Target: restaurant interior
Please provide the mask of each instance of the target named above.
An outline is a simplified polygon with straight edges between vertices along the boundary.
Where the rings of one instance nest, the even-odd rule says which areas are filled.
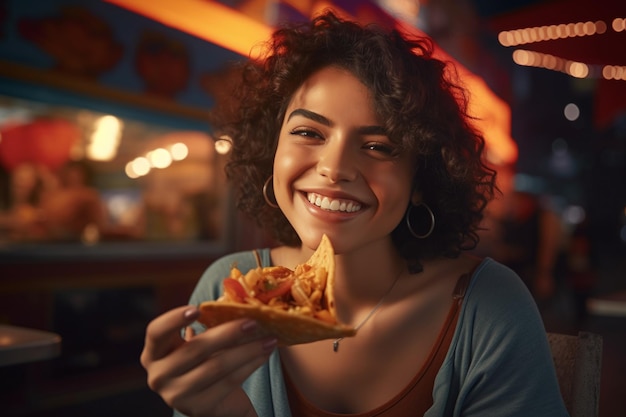
[[[603,351],[599,416],[624,417],[626,406],[622,378],[626,373],[626,32],[626,7],[621,0],[335,0],[48,0],[0,0],[0,403],[6,416],[171,416],[171,410],[148,387],[139,360],[146,324],[161,312],[185,304],[203,270],[215,259],[229,252],[266,246],[274,242],[249,219],[237,213],[223,170],[230,149],[228,140],[212,130],[206,111],[229,103],[235,77],[230,65],[245,58],[284,21],[304,21],[329,7],[345,18],[390,25],[412,35],[432,38],[437,56],[452,63],[469,92],[472,121],[485,137],[487,162],[497,170],[502,194],[488,206],[477,254],[492,257],[514,268],[531,285],[548,331],[570,334],[587,331],[603,336]],[[530,282],[542,259],[550,271],[552,286],[546,291],[535,290]],[[38,351],[20,350],[18,338],[38,338]]]

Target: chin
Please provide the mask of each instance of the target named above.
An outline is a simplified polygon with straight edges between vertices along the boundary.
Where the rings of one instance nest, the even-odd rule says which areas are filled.
[[[311,250],[316,250],[324,233],[327,235],[333,247],[334,251],[336,255],[340,254],[344,251],[346,242],[342,239],[340,234],[336,232],[332,232],[315,230],[308,229],[305,233],[300,235],[303,247],[305,247]]]
[[[322,236],[325,232],[317,231],[307,230],[303,233],[298,233],[304,247],[314,250],[318,247]],[[329,238],[332,244],[333,242],[332,236],[330,236],[329,234]]]

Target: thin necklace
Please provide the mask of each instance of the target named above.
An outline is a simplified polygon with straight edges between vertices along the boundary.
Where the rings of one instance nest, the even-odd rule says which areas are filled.
[[[374,307],[360,323],[355,327],[355,331],[359,332],[358,331],[362,326],[366,324],[368,320],[372,317],[381,306],[387,297],[392,291],[401,276],[403,271],[401,270],[390,287],[389,288]],[[337,353],[339,348],[339,344],[345,337],[341,337],[333,340],[333,351]]]

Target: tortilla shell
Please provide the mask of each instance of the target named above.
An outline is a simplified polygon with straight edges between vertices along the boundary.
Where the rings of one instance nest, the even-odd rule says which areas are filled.
[[[317,249],[309,259],[304,263],[314,266],[320,266],[326,269],[327,274],[327,278],[324,297],[325,297],[328,309],[333,317],[337,317],[334,295],[335,275],[334,249],[326,234],[323,235]]]
[[[309,316],[289,312],[273,308],[266,305],[255,305],[230,302],[207,302],[200,305],[201,315],[199,321],[208,327],[212,327],[229,321],[244,318],[258,320],[260,334],[277,337],[279,345],[292,345],[312,342],[325,339],[333,339],[352,336],[356,333],[355,329],[339,324],[331,324]]]
[[[200,304],[200,317],[198,321],[210,328],[229,321],[244,318],[255,319],[258,323],[261,334],[277,337],[279,345],[290,345],[306,343],[327,339],[334,339],[356,335],[356,330],[340,323],[333,324],[307,315],[290,312],[265,305],[246,304],[228,301],[210,301]],[[311,257],[306,263],[312,266],[325,268],[327,272],[326,286],[324,295],[328,309],[333,317],[336,317],[334,298],[333,294],[335,269],[334,260],[334,250],[327,236],[323,235],[320,245]]]

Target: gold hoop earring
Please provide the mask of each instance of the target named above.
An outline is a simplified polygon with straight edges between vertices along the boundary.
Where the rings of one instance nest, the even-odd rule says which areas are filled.
[[[268,196],[268,189],[271,182],[273,178],[273,175],[270,175],[268,179],[265,182],[262,188],[262,193],[266,203],[271,207],[274,208],[279,208],[278,204],[274,202],[272,202]]]
[[[412,236],[418,239],[424,239],[430,236],[434,230],[435,224],[435,217],[433,212],[427,204],[421,202],[416,205],[411,205],[407,211],[405,217],[406,224],[408,229]],[[420,234],[415,231],[411,223],[411,215],[413,209],[420,206],[424,207],[427,212],[429,216],[430,221],[430,225],[427,232],[423,234]]]

